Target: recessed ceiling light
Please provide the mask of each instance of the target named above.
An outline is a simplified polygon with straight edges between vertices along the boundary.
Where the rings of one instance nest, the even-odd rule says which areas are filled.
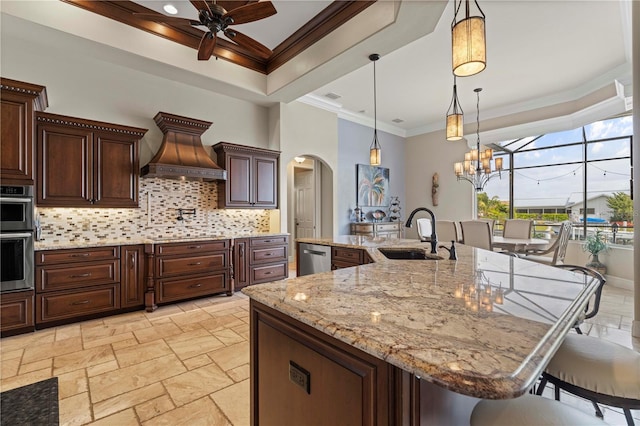
[[[337,94],[330,92],[324,95],[327,96],[325,97],[335,100],[341,98],[341,96]]]
[[[163,6],[163,10],[167,13],[173,15],[177,14],[178,12],[177,8],[174,5],[170,4],[166,4]]]
[[[392,120],[392,122],[399,123],[405,122],[403,121],[405,120],[398,118],[396,118]]]

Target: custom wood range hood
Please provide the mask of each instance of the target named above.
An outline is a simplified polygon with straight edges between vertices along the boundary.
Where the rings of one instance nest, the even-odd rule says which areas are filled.
[[[226,180],[226,171],[217,165],[210,157],[204,148],[200,137],[211,126],[212,122],[204,121],[180,116],[163,112],[159,112],[153,119],[164,135],[162,144],[153,159],[141,169],[141,176],[205,181]]]

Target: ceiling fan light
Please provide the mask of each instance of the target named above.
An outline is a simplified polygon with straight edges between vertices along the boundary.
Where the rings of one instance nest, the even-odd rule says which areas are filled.
[[[462,77],[471,76],[480,72],[486,68],[486,43],[485,18],[483,13],[475,0],[474,2],[481,16],[469,16],[469,0],[465,0],[465,9],[464,18],[456,22],[457,13],[462,5],[462,0],[457,6],[454,5],[456,12],[452,26],[452,67],[454,75]]]
[[[171,15],[176,15],[178,12],[177,8],[172,4],[166,4],[163,6],[163,10],[167,13]]]

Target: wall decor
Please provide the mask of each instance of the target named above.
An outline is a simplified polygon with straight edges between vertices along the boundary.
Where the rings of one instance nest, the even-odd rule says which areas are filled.
[[[357,164],[357,205],[366,207],[389,206],[389,169],[381,167],[361,164]]]
[[[438,191],[439,193],[439,175],[438,173],[434,173],[432,177],[432,202],[433,206],[438,206],[439,202]]]

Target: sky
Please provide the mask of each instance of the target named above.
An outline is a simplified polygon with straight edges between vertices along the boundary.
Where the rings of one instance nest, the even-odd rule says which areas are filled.
[[[549,199],[560,201],[562,206],[568,199],[582,199],[584,168],[582,164],[570,164],[559,166],[515,170],[514,185],[516,204],[538,205],[549,201]],[[583,149],[581,145],[532,151],[533,148],[550,147],[582,140],[582,127],[576,129],[544,135],[524,147],[519,153],[514,155],[515,168],[539,165],[575,162],[581,163]],[[623,192],[629,193],[630,185],[630,160],[628,159],[600,161],[588,164],[587,168],[588,188],[588,196],[604,193]],[[597,122],[584,126],[587,140],[598,140],[622,136],[629,136],[633,134],[632,116],[626,116]],[[600,160],[631,156],[629,138],[610,141],[604,141],[588,144],[587,158]],[[509,179],[508,172],[502,174],[502,178],[495,177],[486,184],[485,189],[490,198],[496,196],[502,200],[508,200]],[[521,143],[510,145],[509,149],[516,149],[534,138],[532,136]],[[508,169],[508,159],[505,158],[505,168]],[[507,142],[500,144],[505,146]]]

